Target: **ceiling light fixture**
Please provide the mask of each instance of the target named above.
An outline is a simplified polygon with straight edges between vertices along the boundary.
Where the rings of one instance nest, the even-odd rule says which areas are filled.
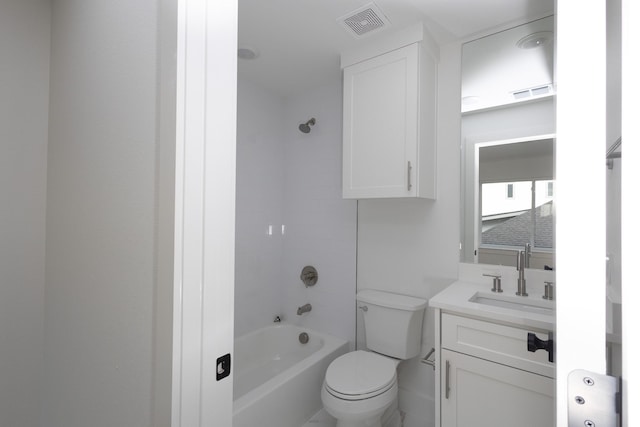
[[[521,38],[516,44],[517,47],[521,49],[532,49],[537,48],[546,44],[553,39],[553,32],[549,31],[542,31],[533,33]]]

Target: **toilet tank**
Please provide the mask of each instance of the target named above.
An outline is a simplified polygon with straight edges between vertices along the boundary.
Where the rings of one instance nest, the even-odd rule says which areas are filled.
[[[361,290],[357,295],[358,308],[363,311],[366,346],[369,350],[399,359],[409,359],[418,355],[421,349],[422,327],[424,313],[427,301],[419,298],[375,290]]]

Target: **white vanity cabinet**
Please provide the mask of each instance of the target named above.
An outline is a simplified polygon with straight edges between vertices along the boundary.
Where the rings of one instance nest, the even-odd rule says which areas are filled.
[[[486,426],[553,427],[555,420],[554,367],[545,351],[527,352],[527,334],[533,331],[541,340],[549,339],[546,331],[535,330],[470,318],[447,313],[440,313],[439,379],[440,389],[440,427]]]
[[[435,127],[436,107],[436,59],[422,42],[416,42],[343,67],[344,72],[343,113],[343,198],[397,198],[413,197],[436,199],[436,131]]]

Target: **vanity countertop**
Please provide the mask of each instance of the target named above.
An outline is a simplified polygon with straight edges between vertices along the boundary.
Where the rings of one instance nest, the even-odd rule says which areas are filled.
[[[555,330],[555,302],[542,299],[542,294],[529,292],[527,297],[516,296],[512,289],[505,289],[503,293],[492,293],[489,285],[462,281],[457,281],[430,299],[429,306],[445,311],[469,316],[545,330]],[[502,300],[507,302],[504,307],[491,304],[494,297],[499,304]],[[474,302],[479,297],[490,303]],[[519,303],[525,306],[523,310],[516,308]],[[537,311],[537,307],[542,308]]]

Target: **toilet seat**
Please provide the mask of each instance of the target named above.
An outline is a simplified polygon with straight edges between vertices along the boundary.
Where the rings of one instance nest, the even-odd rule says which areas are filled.
[[[392,388],[397,380],[395,362],[385,357],[374,353],[363,351],[355,351],[339,357],[332,362],[326,372],[325,379],[325,388],[330,394],[339,399],[352,401],[369,399],[384,393]]]
[[[354,395],[344,394],[337,391],[331,388],[325,384],[325,388],[329,394],[339,399],[349,401],[355,401],[366,400],[383,394],[393,388],[396,382],[391,382],[386,386],[379,390],[372,392],[364,394],[358,395]]]

